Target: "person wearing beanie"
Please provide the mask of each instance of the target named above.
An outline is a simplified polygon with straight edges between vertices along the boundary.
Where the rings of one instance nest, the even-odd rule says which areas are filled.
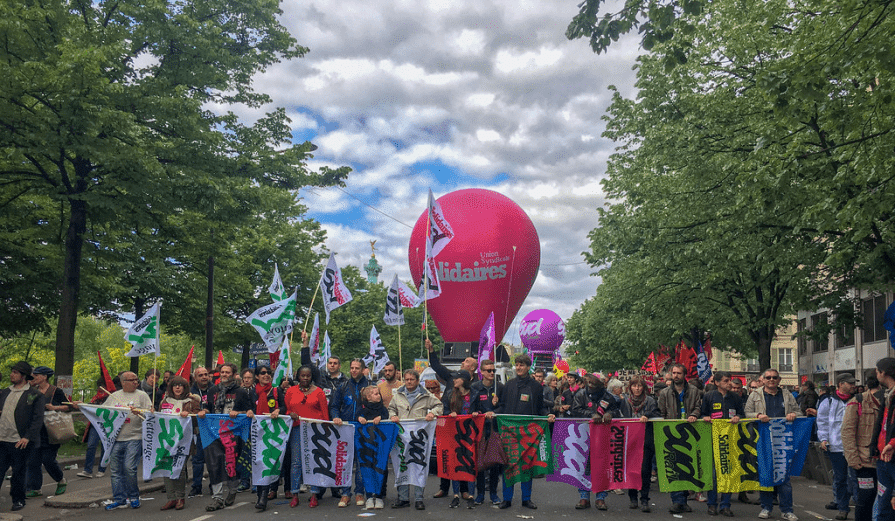
[[[32,452],[40,443],[40,430],[43,426],[44,407],[46,403],[44,396],[29,383],[32,379],[32,366],[22,360],[12,366],[10,372],[11,386],[0,390],[0,445],[0,475],[5,475],[8,469],[13,468],[10,484],[10,492],[12,499],[12,511],[20,510],[25,507],[26,495],[25,486],[27,463]]]

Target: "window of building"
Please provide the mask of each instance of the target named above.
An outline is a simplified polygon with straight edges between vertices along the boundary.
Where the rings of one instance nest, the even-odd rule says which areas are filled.
[[[777,366],[779,372],[793,372],[793,358],[791,349],[778,349],[778,368]]]
[[[801,319],[797,321],[797,332],[798,334],[796,340],[797,340],[798,350],[800,355],[806,355],[808,352],[808,339],[804,334],[806,330],[806,319]]]
[[[836,330],[834,338],[834,346],[836,349],[855,345],[855,339],[854,328],[850,326],[843,326]]]
[[[886,308],[886,298],[884,294],[862,301],[862,312],[863,318],[862,339],[866,343],[885,340],[887,333],[883,325]]]
[[[826,313],[821,313],[812,315],[811,320],[813,330],[824,330],[827,324],[828,318]],[[813,339],[812,343],[814,348],[813,352],[824,352],[828,350],[829,339],[827,335],[823,335],[822,337]]]
[[[745,362],[745,372],[759,372],[759,364],[758,359],[752,358],[754,359],[747,359]]]

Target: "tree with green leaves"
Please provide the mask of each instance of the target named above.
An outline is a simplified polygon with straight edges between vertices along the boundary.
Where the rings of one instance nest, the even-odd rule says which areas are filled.
[[[292,145],[288,119],[280,108],[248,125],[234,114],[210,109],[240,104],[258,108],[270,99],[252,88],[252,77],[280,60],[301,57],[305,52],[278,22],[279,2],[142,2],[54,0],[48,2],[8,2],[0,5],[0,132],[0,207],[8,208],[38,201],[58,212],[59,229],[47,230],[42,241],[60,246],[52,262],[61,268],[61,291],[56,340],[56,373],[71,374],[74,362],[74,331],[81,306],[85,245],[96,254],[114,246],[106,242],[89,243],[87,229],[106,229],[104,236],[122,240],[128,230],[144,229],[149,237],[170,217],[193,211],[215,218],[214,207],[220,200],[245,205],[240,198],[258,186],[294,191],[302,186],[338,184],[348,174],[348,168],[308,171],[304,163],[312,146],[308,143]],[[22,222],[21,231],[40,229],[32,223]],[[5,245],[0,260],[12,255]]]

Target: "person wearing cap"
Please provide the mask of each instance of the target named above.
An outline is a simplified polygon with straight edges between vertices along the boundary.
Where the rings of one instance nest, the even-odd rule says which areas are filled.
[[[0,390],[0,445],[0,476],[5,475],[8,469],[13,468],[10,484],[10,492],[12,499],[12,512],[24,508],[26,500],[25,484],[28,459],[31,453],[40,444],[40,430],[43,425],[44,407],[47,401],[40,392],[29,384],[32,379],[32,366],[22,360],[12,366],[10,372],[11,386]]]
[[[825,506],[829,510],[839,510],[834,519],[841,520],[847,519],[850,509],[851,491],[847,484],[848,480],[848,464],[844,456],[841,436],[842,424],[847,402],[851,399],[855,389],[856,379],[850,374],[843,374],[836,378],[837,384],[836,391],[820,405],[817,414],[818,437],[821,450],[826,451],[833,469],[833,485],[834,501]]]
[[[480,411],[474,407],[478,404],[473,399],[473,395],[471,391],[471,373],[465,370],[459,370],[453,374],[453,387],[448,390],[442,398],[443,409],[452,417],[460,415],[477,415]],[[474,508],[474,498],[471,494],[470,486],[471,482],[452,480],[454,496],[449,508],[457,508],[460,503],[461,495],[466,504],[467,508]]]
[[[36,497],[42,495],[43,475],[42,466],[57,484],[55,495],[61,495],[66,491],[67,485],[62,470],[57,461],[58,451],[61,445],[49,443],[47,428],[43,426],[40,431],[40,445],[32,451],[28,462],[26,484],[26,497]],[[54,375],[54,371],[45,365],[33,368],[31,385],[44,395],[46,402],[45,411],[71,412],[72,407],[63,403],[68,401],[63,391],[57,387],[49,383],[49,379]]]
[[[803,416],[801,409],[792,394],[779,388],[780,376],[778,371],[772,368],[765,370],[763,378],[763,387],[757,389],[750,394],[743,411],[750,418],[756,418],[762,422],[767,422],[772,418],[785,417],[787,421],[794,421],[796,417]],[[793,513],[792,486],[788,475],[783,482],[771,491],[760,491],[761,510],[758,517],[762,519],[768,519],[772,510],[775,495],[779,496],[779,504],[783,521],[798,521],[798,517]]]

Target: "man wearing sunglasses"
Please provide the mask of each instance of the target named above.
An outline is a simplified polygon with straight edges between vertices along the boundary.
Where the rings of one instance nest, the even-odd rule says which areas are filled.
[[[471,389],[472,400],[480,402],[486,411],[493,411],[503,393],[503,384],[495,380],[495,362],[486,358],[481,364],[482,379],[473,383]],[[477,473],[475,490],[477,494],[474,501],[476,505],[481,505],[484,501],[486,476],[487,476],[491,502],[495,506],[500,504],[500,499],[497,493],[499,478],[502,472],[502,465],[494,465]],[[495,430],[494,419],[485,421],[484,435],[487,441]]]
[[[756,418],[763,422],[767,422],[772,418],[780,418],[785,417],[787,421],[794,421],[797,416],[803,416],[802,412],[792,393],[779,389],[780,377],[778,370],[768,368],[763,375],[763,388],[755,391],[750,394],[745,407],[746,417]],[[773,502],[775,494],[779,495],[779,503],[783,521],[799,521],[793,512],[792,489],[789,476],[787,476],[782,484],[775,487],[773,491],[760,491],[760,500],[762,509],[758,516],[762,519],[768,519],[773,508]]]

